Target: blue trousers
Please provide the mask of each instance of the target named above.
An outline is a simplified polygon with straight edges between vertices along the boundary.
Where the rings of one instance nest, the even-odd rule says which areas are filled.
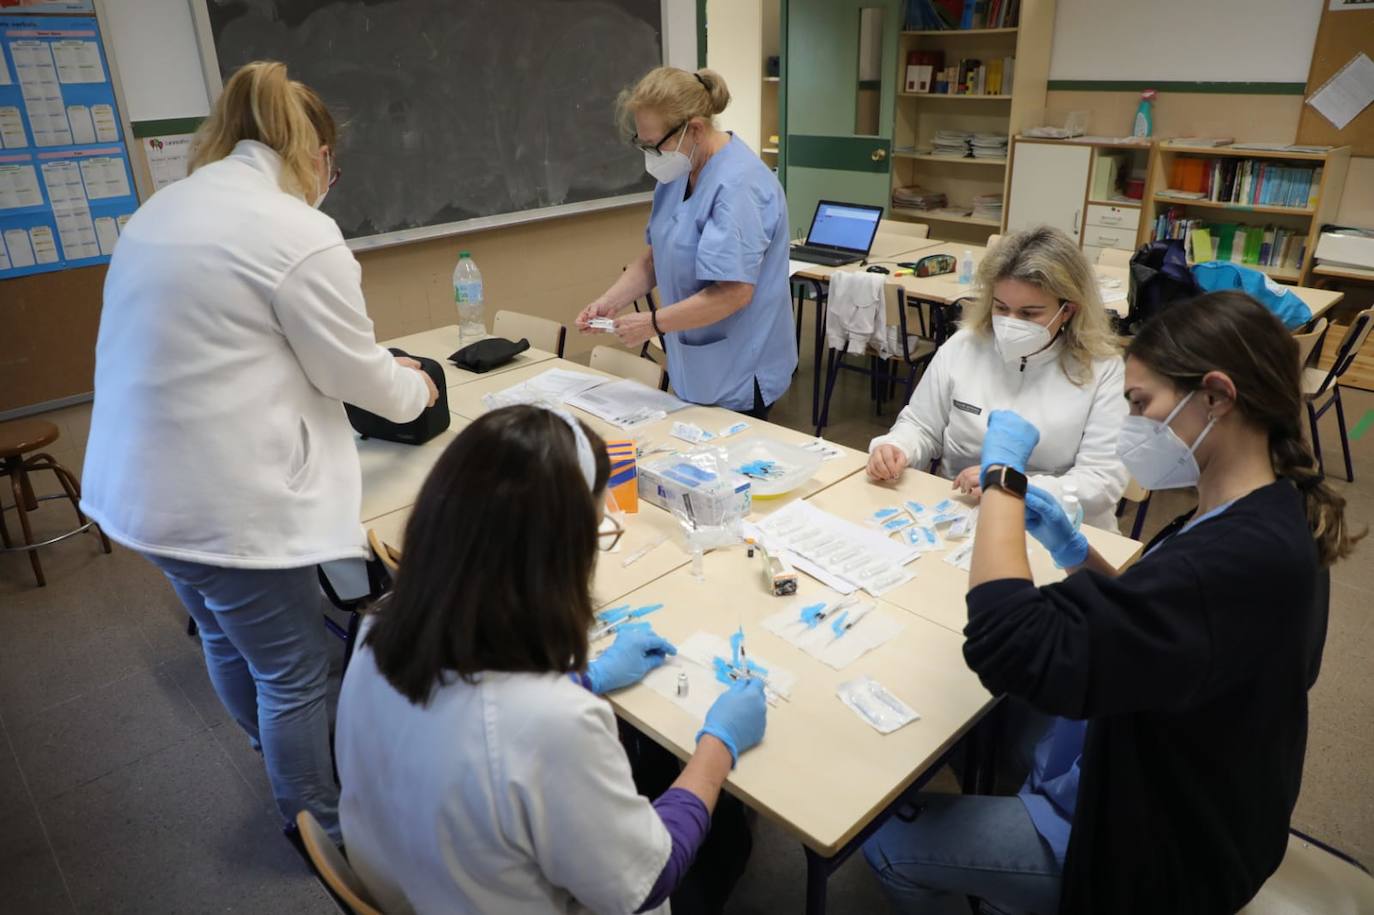
[[[327,699],[328,657],[322,620],[323,598],[315,568],[260,570],[223,568],[149,555],[148,559],[163,571],[197,625],[211,681],[222,703],[263,756],[277,807],[288,823],[303,809],[309,810],[336,842],[341,841],[337,809],[339,795],[331,760]]]
[[[1023,912],[1051,915],[1058,910],[1061,868],[1035,828],[1022,802],[1014,796],[980,796],[919,794],[912,801],[916,817],[892,816],[864,846],[863,852],[897,911],[911,915],[968,915],[966,896],[977,896],[1007,912]]]

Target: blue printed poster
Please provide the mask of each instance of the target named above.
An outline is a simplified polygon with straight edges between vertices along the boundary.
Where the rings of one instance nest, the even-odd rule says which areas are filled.
[[[96,19],[87,17],[0,16],[0,279],[107,262],[123,225],[139,205]]]

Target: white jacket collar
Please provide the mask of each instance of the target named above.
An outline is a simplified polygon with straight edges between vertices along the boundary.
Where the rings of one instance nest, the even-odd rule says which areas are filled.
[[[282,158],[278,153],[263,143],[252,140],[240,140],[226,158],[233,161],[242,163],[259,173],[276,187],[281,188],[281,175],[284,165]]]
[[[1043,350],[1025,358],[1024,363],[1027,368],[1035,368],[1058,360],[1062,353],[1064,348],[1062,336],[1055,338],[1050,345]],[[1019,370],[1021,365],[1020,361],[1008,365],[1014,370]]]

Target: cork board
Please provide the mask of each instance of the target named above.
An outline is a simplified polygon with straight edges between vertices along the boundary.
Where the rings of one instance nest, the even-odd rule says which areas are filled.
[[[1374,59],[1374,8],[1363,10],[1331,10],[1323,0],[1324,9],[1316,38],[1305,96],[1309,97],[1358,53],[1363,52]],[[1298,126],[1297,143],[1307,145],[1351,146],[1352,156],[1374,156],[1374,104],[1368,107],[1342,130],[1338,130],[1324,117],[1309,105],[1304,104]]]
[[[0,336],[0,413],[92,391],[96,344],[106,264],[50,273],[33,275],[0,281],[4,329]]]

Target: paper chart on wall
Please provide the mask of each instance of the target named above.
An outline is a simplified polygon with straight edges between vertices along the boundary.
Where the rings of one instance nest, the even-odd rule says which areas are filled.
[[[43,199],[37,178],[37,171],[31,164],[15,165],[0,164],[0,210],[25,208],[43,205]]]
[[[1374,61],[1362,52],[1357,54],[1306,101],[1339,130],[1343,129],[1374,101]]]
[[[188,172],[189,153],[192,137],[188,135],[149,137],[144,139],[144,148],[155,192],[185,177]]]
[[[23,229],[8,229],[3,234],[8,255],[9,269],[19,269],[34,266],[35,260],[32,245],[27,231]]]
[[[23,120],[19,108],[15,106],[0,106],[0,147],[12,149],[24,148],[27,144],[27,136],[23,126]]]

